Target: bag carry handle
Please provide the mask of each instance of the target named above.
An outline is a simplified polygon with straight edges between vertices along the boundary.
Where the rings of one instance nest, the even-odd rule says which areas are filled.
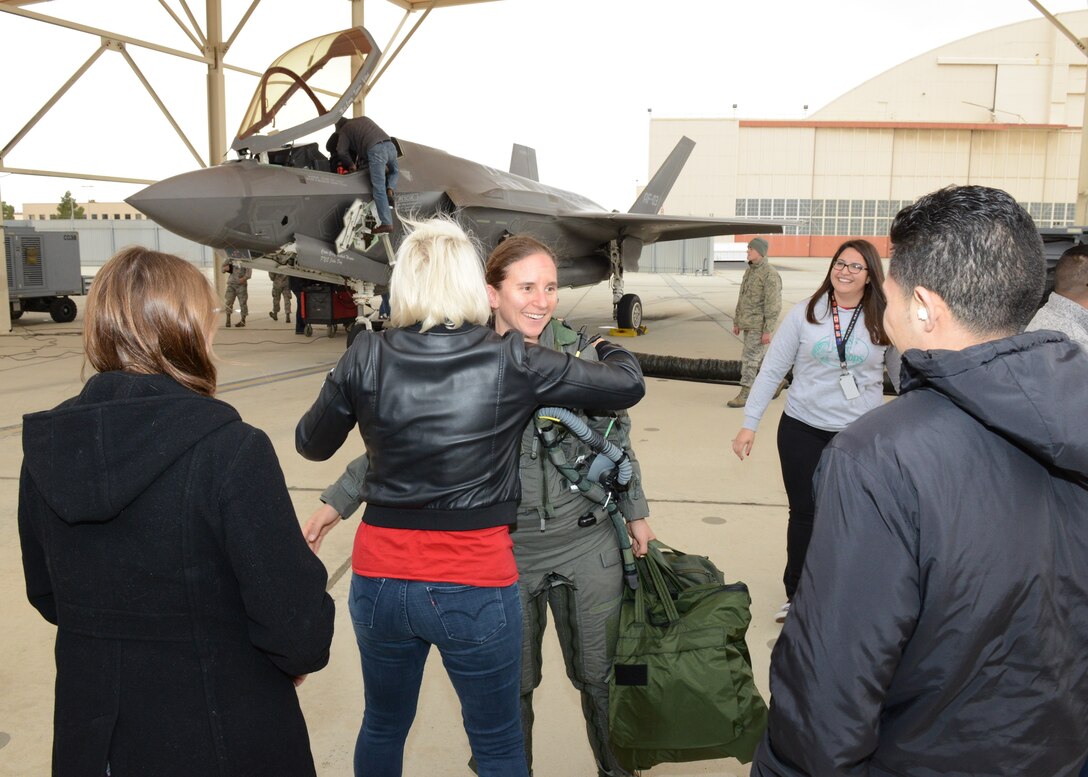
[[[637,567],[641,583],[636,590],[636,621],[645,623],[647,606],[651,604],[648,600],[649,595],[648,590],[652,585],[653,594],[661,603],[669,624],[679,621],[679,615],[669,589],[665,581],[665,569],[675,577],[659,548],[656,553],[651,542],[651,552],[638,560]]]
[[[662,574],[675,591],[679,592],[691,587],[692,583],[682,578],[673,568],[665,556],[663,549],[670,551],[678,558],[690,555],[670,546],[656,539],[650,541],[647,555],[654,557]]]

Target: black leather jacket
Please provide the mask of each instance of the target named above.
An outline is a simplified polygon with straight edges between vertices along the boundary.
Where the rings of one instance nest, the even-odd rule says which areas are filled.
[[[367,506],[363,519],[371,525],[418,529],[467,530],[515,523],[520,490],[517,455],[519,438],[534,409],[541,404],[621,410],[635,404],[646,392],[639,365],[629,352],[609,342],[598,343],[599,364],[526,344],[518,332],[501,336],[484,326],[466,325],[457,329],[434,329],[422,334],[417,327],[361,334],[326,379],[317,400],[296,427],[296,449],[309,460],[328,460],[340,447],[357,423],[371,463],[365,482]]]

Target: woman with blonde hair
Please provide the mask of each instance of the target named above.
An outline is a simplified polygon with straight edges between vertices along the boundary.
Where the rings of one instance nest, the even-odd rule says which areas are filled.
[[[234,408],[214,398],[217,377],[211,348],[217,320],[212,287],[197,269],[178,257],[135,247],[123,250],[101,268],[88,296],[84,327],[85,358],[96,371],[80,394],[54,409],[25,416],[19,504],[19,527],[28,597],[44,618],[57,625],[53,774],[177,777],[205,774],[315,775],[315,770],[295,685],[327,663],[333,628],[333,602],[325,592],[326,572],[299,536],[296,516],[272,444],[263,432],[243,422]]]
[[[436,646],[461,702],[463,721],[481,777],[527,777],[519,713],[519,685],[522,618],[510,531],[518,519],[518,442],[534,408],[542,404],[621,409],[635,404],[645,391],[637,361],[627,351],[603,340],[596,343],[598,363],[527,344],[519,331],[501,336],[487,326],[490,313],[480,258],[465,232],[448,220],[417,223],[400,246],[390,283],[392,329],[361,334],[326,379],[319,396],[296,429],[296,447],[307,458],[324,461],[336,452],[357,425],[370,458],[362,489],[367,505],[355,538],[350,604],[364,677],[365,711],[355,753],[356,777],[401,775],[404,742],[413,720],[424,664],[431,645]],[[336,524],[327,522],[315,530],[314,544]]]

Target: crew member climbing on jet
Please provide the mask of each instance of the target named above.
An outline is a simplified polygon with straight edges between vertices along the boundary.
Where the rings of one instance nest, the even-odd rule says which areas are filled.
[[[363,161],[367,161],[373,197],[381,224],[373,229],[373,233],[389,233],[393,231],[393,223],[391,207],[398,178],[397,148],[388,135],[369,117],[361,116],[345,121],[342,125],[338,124],[337,161],[352,171],[356,171]]]

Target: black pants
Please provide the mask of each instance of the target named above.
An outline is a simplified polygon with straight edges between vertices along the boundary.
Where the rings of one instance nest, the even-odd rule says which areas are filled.
[[[800,578],[813,529],[815,507],[813,478],[823,450],[837,433],[817,429],[784,414],[779,423],[777,441],[783,479],[789,503],[789,517],[787,533],[787,561],[783,579],[788,599],[792,600]]]
[[[295,330],[296,334],[304,333],[305,327],[305,320],[303,316],[303,311],[301,295],[300,291],[292,289],[292,292],[295,298],[296,307]]]

